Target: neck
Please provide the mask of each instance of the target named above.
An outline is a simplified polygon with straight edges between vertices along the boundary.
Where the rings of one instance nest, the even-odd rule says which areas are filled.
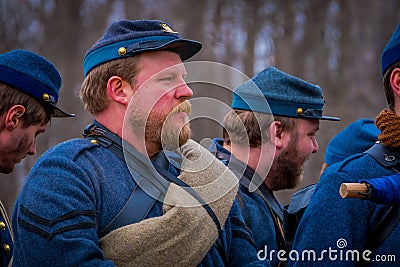
[[[125,112],[119,111],[116,109],[110,108],[106,108],[106,109],[96,114],[95,117],[96,121],[97,121],[108,129],[112,132],[116,134],[122,139],[123,125]]]
[[[147,155],[151,160],[160,150],[157,145],[145,140],[144,136],[136,134],[132,131],[124,130],[123,127],[125,120],[125,112],[112,112],[109,110],[107,110],[95,115],[96,122],[97,121],[108,129],[112,132],[116,134],[122,139],[128,142],[137,150],[144,155]]]
[[[396,114],[396,115],[400,117],[400,104],[398,101],[395,106],[394,111]]]
[[[153,159],[155,155],[159,153],[161,150],[158,145],[149,141],[145,139],[144,134],[140,134],[126,128],[126,129],[123,133],[123,139],[131,145],[138,151],[142,154],[148,156],[148,158]]]
[[[224,142],[224,148],[230,151],[234,156],[234,157],[253,169],[260,177],[264,178],[267,176],[270,165],[273,158],[273,152],[270,148],[264,149],[265,146],[269,146],[269,144],[265,143],[258,147],[250,147],[243,145],[239,145],[231,143],[231,145],[226,145]]]
[[[158,154],[160,151],[158,145],[157,145],[145,140],[144,136],[139,136],[134,133],[131,130],[129,134],[130,135],[126,134],[124,136],[125,140],[131,144],[134,147],[141,153],[144,155],[146,155],[151,159],[153,159],[157,153]]]

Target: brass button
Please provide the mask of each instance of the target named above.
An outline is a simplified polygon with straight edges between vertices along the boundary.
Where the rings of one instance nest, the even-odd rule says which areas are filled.
[[[50,99],[50,98],[49,94],[45,93],[42,95],[44,101],[48,102]]]
[[[303,114],[303,109],[301,108],[297,108],[296,113],[296,114],[300,116],[301,115]]]
[[[125,47],[121,47],[118,49],[118,53],[120,56],[124,56],[125,55],[127,51]]]
[[[94,144],[98,144],[98,141],[94,139],[93,139],[89,141],[91,142],[89,143]]]
[[[11,251],[11,247],[7,244],[6,243],[3,247],[5,252],[8,253],[12,252]]]
[[[0,222],[0,230],[5,230],[6,228],[6,226],[4,222]]]

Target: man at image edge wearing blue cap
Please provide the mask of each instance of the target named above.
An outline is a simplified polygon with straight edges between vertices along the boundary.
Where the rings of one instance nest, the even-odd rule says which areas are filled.
[[[24,50],[14,50],[0,55],[0,97],[1,101],[0,108],[0,172],[8,174],[14,170],[15,165],[19,163],[28,155],[34,155],[36,152],[36,139],[38,135],[44,132],[48,123],[52,117],[73,117],[74,115],[65,112],[56,106],[61,85],[61,77],[55,66],[44,58],[34,53]],[[7,214],[1,202],[0,203],[0,266],[7,266],[12,258],[13,246],[13,239],[12,232]]]
[[[397,266],[400,255],[398,248],[400,236],[400,225],[396,223],[392,225],[383,240],[374,242],[374,238],[381,235],[385,229],[378,233],[373,231],[389,211],[390,206],[357,199],[342,199],[338,192],[342,183],[354,183],[362,179],[367,179],[395,174],[393,169],[378,162],[370,154],[364,153],[356,155],[328,168],[322,175],[309,205],[301,221],[292,247],[301,255],[302,251],[308,251],[312,250],[319,259],[317,263],[326,266],[355,266],[361,263],[365,266]],[[374,122],[380,131],[378,139],[382,148],[398,153],[400,145],[400,117],[400,26],[399,24],[383,51],[381,59],[384,88],[389,109],[383,109]],[[290,262],[294,266],[309,266],[314,264],[313,259],[309,260],[300,258]],[[335,251],[330,255],[321,253],[330,249]]]

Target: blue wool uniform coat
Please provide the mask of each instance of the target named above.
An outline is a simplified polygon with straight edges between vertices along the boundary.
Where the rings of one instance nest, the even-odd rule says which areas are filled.
[[[358,154],[340,163],[330,166],[321,177],[310,203],[304,214],[297,231],[292,249],[300,254],[298,261],[293,252],[294,261],[289,263],[294,266],[314,266],[318,264],[322,266],[355,266],[357,262],[352,260],[357,258],[349,253],[358,254],[362,259],[362,254],[366,249],[367,240],[377,223],[388,210],[388,206],[377,204],[367,200],[353,199],[342,199],[339,193],[340,183],[355,182],[363,178],[368,179],[393,174],[391,170],[383,167],[367,154]],[[366,256],[371,260],[364,266],[399,266],[400,258],[400,224],[398,224],[388,238],[372,254]],[[301,262],[302,255],[305,251],[316,254],[317,262],[306,255]],[[395,255],[395,262],[389,260],[394,258],[390,255]]]
[[[0,251],[0,265],[1,267],[6,266],[8,266],[12,256],[13,244],[13,242],[10,229],[9,227],[7,214],[6,214],[2,204],[0,203],[0,246],[1,244]]]
[[[92,144],[88,139],[75,139],[60,144],[49,150],[39,158],[29,175],[23,188],[17,200],[13,214],[13,220],[15,239],[14,266],[114,266],[113,262],[104,259],[99,243],[99,233],[116,215],[126,202],[136,184],[129,171],[125,162],[106,148],[97,144]],[[245,227],[239,208],[235,204],[226,222],[222,236],[222,243],[226,245],[229,264],[233,266],[242,266],[248,264],[254,266],[268,265],[268,262],[258,262],[255,248],[251,241],[250,233]],[[223,258],[215,244],[199,266],[224,266]],[[163,215],[161,202],[157,202],[150,211],[148,218]]]
[[[277,256],[278,248],[275,224],[274,225],[273,215],[263,198],[254,192],[249,192],[248,188],[245,185],[241,184],[238,193],[238,199],[246,224],[251,230],[258,251],[263,250],[259,254],[260,258],[270,259],[270,254],[273,249],[271,266],[276,266],[278,262]],[[210,149],[211,152],[216,153],[217,158],[218,158],[227,164],[227,158],[233,157],[230,152],[223,147],[223,139],[219,138],[213,139],[213,144]],[[253,177],[245,177],[248,176],[254,175],[254,170],[247,166],[248,173],[243,173],[243,176],[238,178],[245,179],[250,179]],[[243,163],[239,166],[239,171],[235,168],[235,164],[229,165],[234,173],[238,173],[242,174],[241,170],[246,167]],[[268,189],[264,183],[262,183],[259,188],[263,194],[272,194],[272,192],[267,192]],[[273,197],[277,207],[279,207],[280,216],[282,216],[282,208],[278,201]],[[241,163],[236,160],[237,165]]]

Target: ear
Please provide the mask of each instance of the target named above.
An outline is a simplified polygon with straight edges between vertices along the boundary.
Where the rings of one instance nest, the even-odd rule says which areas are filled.
[[[128,105],[131,98],[132,92],[132,88],[128,82],[124,81],[121,77],[117,76],[113,76],[111,77],[110,77],[107,83],[107,90],[110,97],[116,102],[126,105]]]
[[[280,148],[283,147],[284,143],[285,132],[283,130],[282,125],[280,121],[275,121],[271,123],[269,127],[270,135],[270,142],[274,144],[276,148]]]
[[[400,96],[400,68],[395,68],[392,72],[390,78],[390,83],[393,90],[396,95]]]
[[[22,123],[21,120],[21,118],[25,112],[25,107],[21,105],[13,105],[8,111],[5,118],[5,126],[8,131],[12,131],[13,129],[17,127],[18,123]]]

